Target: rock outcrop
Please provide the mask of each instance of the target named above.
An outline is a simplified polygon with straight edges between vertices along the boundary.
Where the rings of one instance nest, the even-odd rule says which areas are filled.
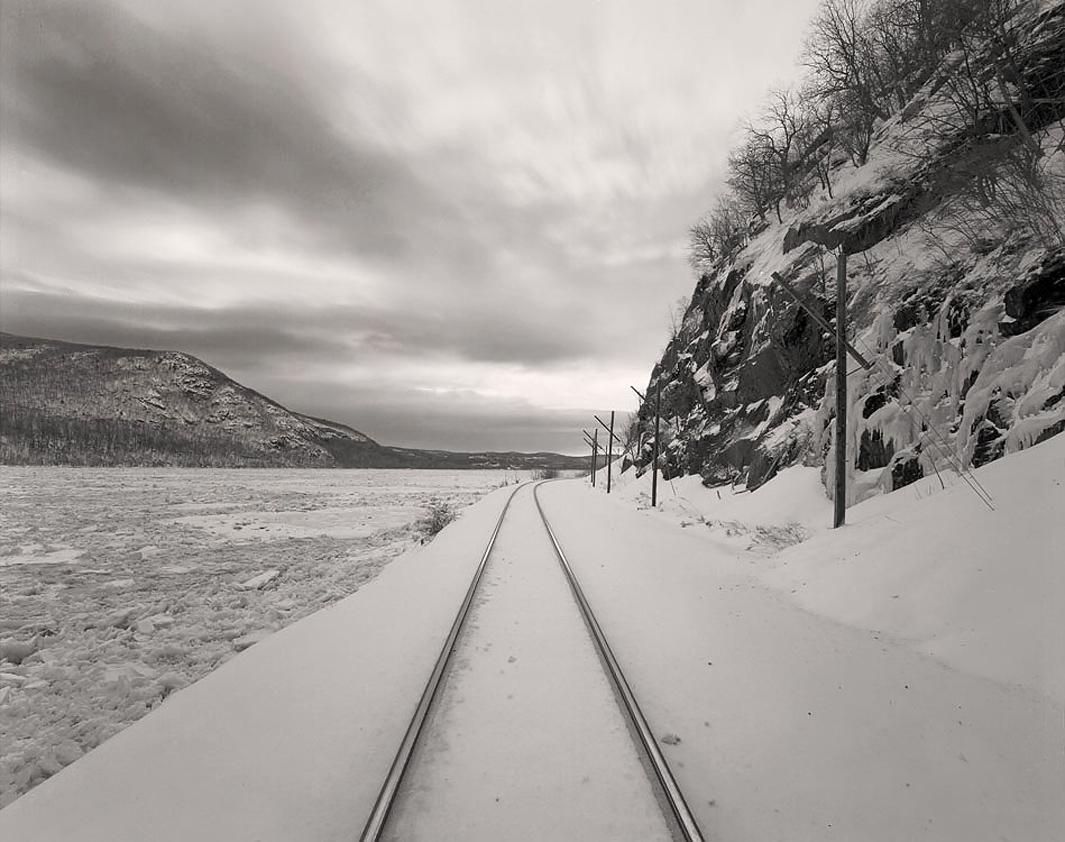
[[[924,476],[981,464],[1065,429],[1065,245],[1021,224],[998,237],[974,237],[944,211],[964,188],[957,174],[976,159],[989,165],[1025,140],[1006,116],[994,114],[956,134],[940,132],[934,145],[917,132],[952,69],[948,61],[905,108],[878,128],[867,163],[858,169],[836,162],[834,197],[815,197],[808,208],[791,210],[782,223],[750,230],[747,244],[700,276],[682,323],[652,372],[649,388],[662,387],[663,468],[667,476],[699,472],[707,484],[741,482],[755,489],[782,467],[800,462],[833,469],[834,357],[833,340],[771,279],[775,272],[830,323],[835,314],[835,253],[848,253],[848,337],[873,366],[867,370],[854,361],[848,379],[848,495],[851,501],[904,486]],[[1065,179],[1065,72],[1065,4],[1057,1],[1042,12],[1028,32],[1023,68],[1046,98],[1029,130],[1050,157],[1042,162],[1053,178]],[[647,403],[638,414],[643,443],[636,463],[643,470],[649,463],[653,408]]]

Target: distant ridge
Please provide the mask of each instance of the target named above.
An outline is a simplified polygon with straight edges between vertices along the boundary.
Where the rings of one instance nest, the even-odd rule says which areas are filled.
[[[239,383],[198,358],[182,352],[119,348],[0,333],[0,463],[114,466],[478,468],[529,468],[584,469],[588,460],[551,453],[459,453],[385,446],[348,425],[296,412]]]

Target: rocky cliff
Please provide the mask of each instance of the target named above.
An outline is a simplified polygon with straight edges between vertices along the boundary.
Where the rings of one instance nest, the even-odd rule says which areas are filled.
[[[848,337],[872,365],[868,370],[850,360],[847,445],[850,501],[904,486],[922,476],[981,464],[1065,430],[1065,240],[1055,206],[1041,216],[1021,201],[1004,220],[1001,195],[981,204],[970,201],[983,171],[991,175],[1019,144],[1037,145],[1042,184],[1058,202],[1065,169],[1062,120],[1065,114],[1065,3],[1053,2],[1027,24],[1018,60],[1028,88],[1040,94],[1024,125],[992,109],[951,125],[941,118],[958,64],[950,56],[905,107],[878,126],[865,165],[856,168],[840,156],[823,162],[832,173],[833,195],[817,191],[806,206],[788,208],[780,222],[750,224],[742,245],[701,272],[683,319],[650,376],[649,391],[662,388],[663,468],[667,476],[699,472],[708,484],[740,481],[755,489],[782,467],[800,462],[833,469],[834,341],[772,278],[775,272],[831,323],[836,308],[836,253],[847,252]],[[654,408],[649,401],[639,412],[640,469],[648,466]]]

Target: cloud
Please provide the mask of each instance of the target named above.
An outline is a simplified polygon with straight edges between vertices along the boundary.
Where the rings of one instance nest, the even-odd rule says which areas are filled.
[[[338,354],[358,354],[364,359],[446,357],[477,363],[521,364],[531,367],[575,362],[593,357],[596,348],[586,333],[552,329],[561,317],[547,311],[531,315],[488,308],[477,320],[483,326],[475,331],[449,316],[415,309],[402,315],[366,307],[306,305],[281,309],[273,305],[253,304],[217,308],[137,303],[82,294],[31,280],[16,285],[9,281],[2,294],[3,308],[0,323],[8,332],[85,342],[184,350],[220,364],[244,368],[250,363],[261,369],[285,361],[313,362],[316,355],[325,358]]]
[[[79,341],[186,349],[284,403],[326,410],[388,442],[480,448],[471,438],[483,434],[501,448],[534,447],[577,419],[580,406],[629,405],[628,383],[643,380],[666,339],[669,305],[692,287],[684,256],[685,229],[712,201],[734,126],[766,86],[788,72],[813,0],[781,5],[773,0],[737,4],[704,0],[504,3],[318,0],[191,0],[12,0],[3,4],[0,52],[0,311],[5,329]]]
[[[474,391],[456,390],[438,393],[419,391],[398,391],[391,388],[359,387],[343,399],[330,396],[330,384],[324,380],[291,384],[290,392],[302,410],[323,418],[358,418],[358,429],[382,442],[414,447],[468,451],[494,450],[501,451],[514,450],[516,440],[522,450],[585,453],[579,428],[589,422],[585,410],[545,408],[527,400],[515,399],[487,399]]]
[[[134,13],[110,2],[80,3],[32,0],[5,11],[2,73],[6,81],[4,118],[9,140],[57,163],[115,186],[160,191],[213,210],[255,201],[277,204],[299,223],[303,232],[327,233],[334,241],[371,254],[397,255],[414,250],[411,211],[435,219],[446,218],[446,204],[399,159],[335,125],[313,79],[298,71],[280,44],[265,42],[259,50],[235,50],[235,39],[220,50],[202,33],[163,28],[138,19]],[[280,39],[282,33],[262,33]]]

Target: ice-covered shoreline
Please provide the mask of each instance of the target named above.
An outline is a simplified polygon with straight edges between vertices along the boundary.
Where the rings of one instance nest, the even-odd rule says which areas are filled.
[[[311,470],[2,468],[3,529],[0,544],[0,674],[0,807],[6,804],[158,706],[171,692],[199,679],[263,637],[351,593],[376,576],[387,563],[423,537],[416,523],[434,499],[460,510],[516,474],[498,471],[353,470],[333,473]]]

